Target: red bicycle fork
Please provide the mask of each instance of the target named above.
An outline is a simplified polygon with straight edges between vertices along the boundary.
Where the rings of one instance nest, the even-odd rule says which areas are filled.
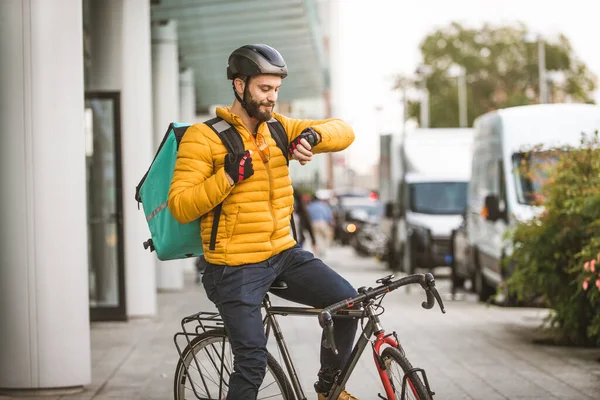
[[[396,337],[395,332],[389,335],[385,335],[385,332],[381,331],[375,337],[377,338],[373,346],[373,357],[379,373],[379,379],[380,377],[388,400],[396,400],[396,390],[398,389],[393,386],[388,375],[388,371],[381,358],[381,347],[385,344],[399,350],[400,346],[397,341],[392,336]],[[412,383],[409,378],[408,383],[413,391]]]
[[[395,399],[395,391],[389,379],[387,370],[386,370],[384,365],[382,365],[382,360],[380,354],[381,347],[385,344],[395,348],[399,348],[398,342],[390,336],[386,336],[383,331],[376,335],[376,339],[373,346],[373,353],[374,359],[378,372],[386,393],[387,398],[393,400]]]

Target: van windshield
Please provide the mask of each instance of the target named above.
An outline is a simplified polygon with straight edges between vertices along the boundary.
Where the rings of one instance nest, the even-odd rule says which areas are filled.
[[[542,191],[543,185],[551,178],[553,171],[560,157],[560,152],[555,150],[553,151],[544,151],[521,153],[516,153],[512,155],[513,174],[515,181],[517,199],[520,204],[533,205],[537,205],[543,200]]]
[[[409,184],[409,196],[410,210],[414,212],[428,214],[444,214],[448,215],[453,214],[463,214],[467,203],[467,182],[424,182],[422,183],[415,183]]]

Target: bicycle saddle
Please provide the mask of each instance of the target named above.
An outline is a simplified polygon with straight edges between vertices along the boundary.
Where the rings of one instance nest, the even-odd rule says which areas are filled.
[[[280,290],[287,289],[288,287],[287,283],[285,281],[281,280],[275,280],[271,285],[269,290]]]

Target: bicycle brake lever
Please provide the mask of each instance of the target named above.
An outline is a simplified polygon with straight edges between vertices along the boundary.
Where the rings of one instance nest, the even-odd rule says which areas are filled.
[[[441,312],[445,314],[446,312],[442,299],[439,293],[435,287],[433,287],[432,290],[435,297],[441,310]]]
[[[330,347],[332,352],[336,355],[338,355],[338,351],[335,344],[333,324],[331,324],[326,327],[325,331],[327,343],[328,343]]]
[[[338,356],[338,351],[335,344],[334,336],[334,332],[333,321],[331,315],[328,311],[322,311],[319,317],[319,322],[324,331],[325,335],[325,347],[329,347],[334,354]]]

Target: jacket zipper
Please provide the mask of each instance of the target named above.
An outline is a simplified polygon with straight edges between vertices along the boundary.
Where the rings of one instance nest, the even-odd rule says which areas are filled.
[[[259,154],[259,157],[265,166],[268,176],[268,180],[269,200],[268,205],[270,213],[272,218],[273,224],[273,228],[271,236],[271,239],[276,230],[276,219],[274,211],[272,205],[272,189],[271,191],[272,183],[272,174],[271,169],[269,164],[269,160],[265,162],[262,157],[262,153],[259,148],[254,135],[251,135],[255,146]],[[266,142],[266,137],[265,140]]]
[[[269,162],[265,163],[265,168],[266,168],[269,180],[269,202],[268,204],[270,212],[272,217],[273,223],[273,230],[271,235],[271,239],[276,230],[276,219],[274,211],[272,205],[272,192],[271,188],[272,184],[272,175],[270,167],[268,163]]]

